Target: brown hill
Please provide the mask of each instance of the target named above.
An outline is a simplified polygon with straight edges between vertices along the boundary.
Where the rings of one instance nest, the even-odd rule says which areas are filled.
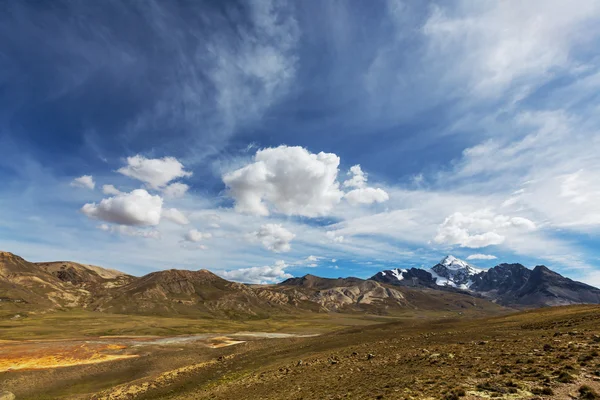
[[[59,279],[20,257],[8,252],[1,251],[0,256],[0,303],[6,307],[18,305],[28,308],[47,309],[62,307],[76,306],[81,304],[81,299],[86,294],[71,285],[67,285]]]
[[[103,312],[130,314],[244,319],[249,318],[265,318],[281,314],[313,312],[362,312],[385,315],[399,313],[406,309],[441,310],[462,310],[468,308],[497,311],[500,307],[483,300],[475,302],[471,296],[458,293],[448,293],[432,290],[417,290],[354,278],[327,279],[311,275],[290,279],[278,285],[247,285],[228,281],[206,270],[192,271],[174,269],[155,272],[138,278],[120,272],[68,261],[47,262],[34,264],[10,253],[1,253],[0,264],[0,284],[3,300],[0,304],[27,305],[32,309],[43,311],[61,307],[80,307]]]
[[[290,278],[280,283],[281,286],[299,286],[307,288],[323,290],[324,289],[329,289],[339,287],[355,285],[365,281],[362,279],[353,277],[343,278],[324,278],[309,274],[299,277]]]
[[[136,279],[130,283],[121,287],[113,289],[110,294],[93,303],[96,310],[110,312],[168,315],[192,315],[211,314],[230,317],[253,316],[263,316],[273,309],[270,303],[258,297],[250,287],[239,283],[230,282],[221,278],[207,270],[192,271],[171,269],[152,273]]]
[[[73,285],[86,287],[92,285],[100,285],[107,288],[122,286],[133,281],[136,278],[132,276],[113,269],[106,269],[101,267],[83,264],[67,261],[56,261],[54,262],[44,262],[34,264],[39,268],[52,275],[64,282],[71,282]]]

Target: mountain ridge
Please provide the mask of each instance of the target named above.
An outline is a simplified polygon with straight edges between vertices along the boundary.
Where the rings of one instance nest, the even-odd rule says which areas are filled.
[[[574,304],[600,304],[600,289],[565,277],[551,270],[547,266],[540,265],[531,270],[518,263],[502,263],[486,270],[478,268],[466,262],[449,255],[429,270],[414,268],[407,270],[385,270],[374,275],[371,279],[395,285],[408,285],[430,287],[437,287],[441,289],[456,288],[477,294],[503,305],[513,307],[538,307]],[[402,278],[397,277],[398,273],[393,271],[402,271]],[[414,279],[418,274],[420,279]]]
[[[67,261],[40,263],[31,263],[6,251],[0,259],[0,272],[9,271],[0,276],[0,287],[7,296],[0,299],[0,307],[21,311],[43,312],[62,309],[81,308],[98,312],[168,316],[177,315],[198,318],[231,318],[235,319],[268,318],[274,315],[313,312],[357,312],[381,315],[391,315],[410,309],[457,311],[471,308],[499,313],[503,308],[490,302],[473,301],[473,296],[465,293],[445,293],[434,290],[425,291],[398,287],[374,281],[357,278],[324,278],[312,275],[289,279],[279,284],[269,285],[251,285],[229,281],[205,269],[195,271],[172,269],[157,271],[138,277]],[[15,275],[28,284],[17,284],[9,279]]]
[[[345,311],[384,314],[407,308],[439,307],[443,309],[469,307],[474,298],[493,302],[505,307],[524,308],[586,303],[600,304],[600,289],[569,279],[543,266],[538,266],[531,270],[520,264],[500,264],[487,270],[479,268],[452,256],[448,256],[429,269],[418,268],[383,270],[368,279],[353,277],[325,278],[309,274],[284,280],[278,284],[266,285],[251,285],[229,281],[206,269],[196,271],[173,269],[156,271],[138,278],[115,270],[67,261],[31,263],[9,252],[0,252],[0,306],[27,307],[38,310],[47,310],[78,307],[101,312],[165,315],[175,314],[192,316],[209,315],[231,318],[261,318],[277,313]]]

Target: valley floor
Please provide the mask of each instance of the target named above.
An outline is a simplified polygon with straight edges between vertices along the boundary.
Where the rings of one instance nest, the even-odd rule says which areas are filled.
[[[600,306],[570,306],[543,309],[490,317],[469,317],[455,313],[442,315],[407,315],[393,320],[384,318],[331,314],[292,321],[213,322],[213,332],[258,331],[273,332],[320,333],[312,338],[281,335],[249,335],[245,336],[205,335],[199,340],[153,338],[111,337],[112,343],[123,348],[98,349],[97,354],[129,355],[133,357],[60,368],[10,370],[0,373],[0,388],[14,393],[18,399],[323,399],[445,399],[522,398],[593,399],[600,390]],[[34,318],[21,327],[12,320],[2,320],[0,326],[1,338],[22,340],[0,342],[0,359],[6,356],[9,346],[22,345],[25,333],[38,344],[44,335],[55,338],[47,346],[86,343],[88,349],[108,343],[101,335],[165,335],[167,328],[173,330],[171,335],[211,330],[206,321],[175,319],[162,320],[149,317],[109,316],[101,328],[72,322],[70,329],[60,329],[56,319],[45,326]],[[77,318],[68,313],[56,313],[42,319]],[[226,324],[246,324],[245,328],[233,325],[224,330]],[[78,326],[81,330],[78,338],[73,337]]]

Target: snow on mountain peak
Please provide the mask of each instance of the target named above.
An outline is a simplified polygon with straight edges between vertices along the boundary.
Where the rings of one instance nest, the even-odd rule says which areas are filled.
[[[440,264],[450,269],[455,270],[462,269],[466,269],[469,267],[474,268],[474,267],[466,262],[455,257],[451,255],[447,255],[440,263]]]
[[[436,284],[444,286],[447,285],[467,289],[472,283],[471,276],[483,271],[483,270],[473,266],[466,262],[451,255],[448,255],[438,264],[432,268],[429,271],[436,280]]]

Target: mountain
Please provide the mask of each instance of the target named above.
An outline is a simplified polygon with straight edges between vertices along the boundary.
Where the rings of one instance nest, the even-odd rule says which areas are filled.
[[[436,284],[442,286],[448,286],[457,287],[463,289],[467,289],[473,284],[472,277],[484,271],[484,270],[475,267],[462,260],[458,259],[451,255],[447,255],[442,261],[431,268],[430,272],[436,280]]]
[[[526,304],[535,306],[541,303],[552,306],[557,305],[562,305],[588,303],[600,304],[600,289],[594,287],[580,282],[574,281],[548,269],[546,266],[540,265],[535,267],[525,285],[518,290],[517,295],[520,304]]]
[[[496,311],[503,309],[487,301],[474,302],[472,296],[458,293],[443,293],[439,290],[406,288],[352,277],[335,279],[323,278],[312,275],[289,279],[277,285],[249,285],[228,281],[204,269],[193,271],[171,269],[151,273],[141,277],[136,277],[116,271],[69,261],[31,263],[11,253],[1,252],[0,257],[0,310],[23,311],[49,311],[54,309],[83,308],[100,312],[168,316],[177,315],[198,318],[227,318],[234,319],[267,318],[280,314],[315,312],[357,312],[384,315],[403,312],[407,309],[456,311],[471,308]]]
[[[64,282],[69,282],[76,286],[86,287],[92,285],[100,285],[106,288],[122,286],[130,282],[136,278],[113,269],[107,269],[101,267],[67,261],[57,261],[51,262],[34,263],[37,267],[54,276]]]
[[[328,289],[332,288],[359,284],[366,281],[362,279],[353,277],[332,279],[333,278],[324,278],[309,274],[302,277],[296,277],[290,278],[280,283],[279,285],[286,286],[299,286],[312,289]]]
[[[473,283],[469,289],[479,292],[487,293],[493,297],[501,297],[519,290],[530,278],[532,271],[522,265],[517,263],[509,264],[503,263],[491,268],[484,273],[480,273],[472,278]]]
[[[600,304],[600,289],[566,278],[544,266],[538,266],[531,270],[520,264],[500,264],[488,270],[482,270],[452,256],[448,256],[430,269],[414,269],[406,270],[398,269],[381,271],[370,279],[398,286],[413,286],[434,288],[447,290],[454,288],[467,291],[475,295],[479,295],[506,306],[515,307],[538,307],[587,303]]]
[[[198,316],[202,314],[209,314],[232,317],[251,316],[257,316],[269,310],[270,306],[267,302],[260,299],[252,289],[246,285],[228,281],[204,269],[193,271],[171,269],[151,273],[140,278],[136,278],[129,284],[112,289],[110,293],[94,301],[93,310],[107,312],[164,315],[183,315]]]
[[[81,299],[90,293],[81,291],[72,285],[64,282],[42,269],[18,256],[8,252],[0,251],[0,303],[6,307],[20,306],[26,308],[40,308],[49,309],[82,305]]]
[[[456,288],[461,289],[468,289],[473,282],[472,278],[476,275],[484,271],[469,264],[453,256],[449,255],[443,259],[437,264],[428,270],[416,268],[406,269],[394,269],[381,271],[369,279],[381,282],[404,286],[415,286],[434,287],[439,286]]]

